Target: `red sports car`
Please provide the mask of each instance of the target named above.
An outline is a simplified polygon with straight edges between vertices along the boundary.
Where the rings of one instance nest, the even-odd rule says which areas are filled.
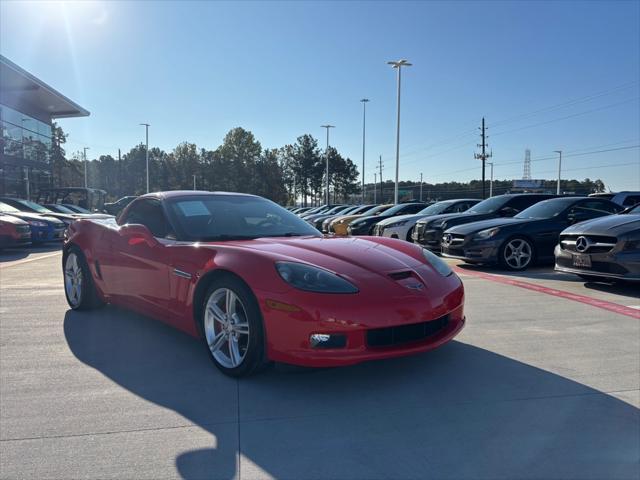
[[[291,212],[266,199],[252,195],[190,191],[146,194],[133,201],[116,219],[79,220],[70,225],[64,246],[63,265],[66,298],[72,309],[90,309],[108,302],[157,318],[195,336],[203,337],[215,365],[227,375],[240,376],[252,373],[270,361],[317,367],[347,365],[369,360],[401,356],[432,349],[452,339],[465,325],[463,284],[443,260],[414,244],[384,237],[327,238]]]

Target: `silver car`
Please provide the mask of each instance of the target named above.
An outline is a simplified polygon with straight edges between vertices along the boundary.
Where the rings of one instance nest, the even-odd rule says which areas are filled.
[[[576,224],[564,230],[560,235],[560,240],[555,249],[555,269],[562,272],[573,273],[588,281],[599,280],[616,280],[640,281],[640,204],[622,213]]]

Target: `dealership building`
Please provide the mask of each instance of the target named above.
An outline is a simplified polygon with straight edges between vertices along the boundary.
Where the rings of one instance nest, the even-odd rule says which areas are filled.
[[[0,195],[8,195],[27,198],[39,191],[53,186],[51,155],[52,137],[52,123],[55,119],[62,118],[88,116],[89,112],[66,97],[39,79],[0,54],[0,123],[2,134],[0,153]]]

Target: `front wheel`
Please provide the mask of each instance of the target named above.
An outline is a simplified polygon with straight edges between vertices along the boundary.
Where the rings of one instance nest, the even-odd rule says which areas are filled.
[[[250,289],[241,280],[229,276],[214,281],[205,295],[201,321],[204,339],[210,352],[211,358],[217,368],[227,375],[234,377],[240,377],[249,375],[257,371],[265,364],[264,357],[264,338],[262,318],[256,299]]]
[[[528,239],[521,237],[516,237],[508,240],[500,247],[499,254],[499,260],[502,267],[509,270],[516,271],[521,271],[527,269],[533,263],[534,257],[534,248],[532,244]]]
[[[64,284],[65,294],[68,305],[75,310],[87,310],[100,307],[104,304],[100,299],[96,291],[90,271],[84,256],[78,247],[72,246],[65,254],[63,262]]]

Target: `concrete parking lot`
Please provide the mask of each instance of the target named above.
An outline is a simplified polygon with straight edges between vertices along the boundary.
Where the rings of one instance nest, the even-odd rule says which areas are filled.
[[[522,478],[639,479],[640,471],[640,317],[639,287],[586,284],[573,276],[557,274],[547,267],[515,275],[469,267],[457,267],[467,290],[467,327],[457,339],[438,350],[417,356],[338,369],[310,370],[276,367],[254,377],[238,381],[224,377],[212,365],[201,343],[160,323],[111,307],[88,313],[70,312],[64,300],[59,251],[47,250],[25,254],[10,252],[0,253],[0,478],[82,478],[289,479]]]

